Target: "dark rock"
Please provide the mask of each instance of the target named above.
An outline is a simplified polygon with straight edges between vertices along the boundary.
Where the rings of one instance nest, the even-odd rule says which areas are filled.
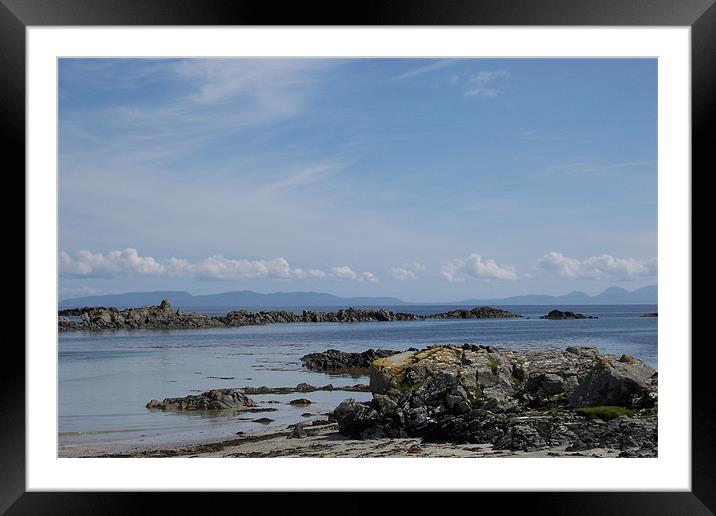
[[[345,352],[333,349],[330,349],[324,352],[307,354],[300,359],[306,368],[313,371],[348,371],[367,370],[375,359],[382,358],[399,353],[399,351],[378,349],[378,350],[370,349],[361,353],[357,353]]]
[[[263,417],[264,418],[259,418],[252,421],[254,422],[264,424],[268,424],[274,421],[274,420],[269,418]]]
[[[178,313],[173,311],[169,303],[165,298],[159,306],[153,306],[120,310],[102,307],[86,309],[81,313],[81,321],[69,325],[62,321],[57,324],[61,330],[96,330],[119,329],[172,329],[195,328],[213,328],[226,326],[222,322],[213,317],[199,313]]]
[[[291,400],[288,404],[295,406],[304,406],[309,405],[313,403],[311,400],[303,398],[298,398],[300,399]]]
[[[486,306],[479,307],[476,307],[470,310],[466,310],[462,309],[431,315],[430,318],[443,319],[482,319],[505,318],[520,318],[522,315],[508,311]]]
[[[375,310],[371,309],[359,309],[349,308],[339,310],[335,312],[323,312],[303,311],[301,318],[303,322],[361,322],[384,321],[412,321],[425,319],[425,316],[407,313],[394,312],[382,309]]]
[[[640,317],[644,317],[653,318],[658,317],[658,312],[655,312],[651,313],[647,313],[640,315]]]
[[[292,438],[306,438],[308,435],[305,429],[304,428],[303,424],[299,423],[293,426],[293,430],[292,431],[288,436],[287,438],[291,439]]]
[[[317,322],[328,322],[345,323],[349,322],[412,321],[425,320],[426,316],[408,313],[396,312],[383,309],[360,309],[350,308],[329,312],[303,311],[301,315],[290,311],[264,311],[252,312],[243,309],[230,311],[225,316],[214,316],[193,312],[187,313],[180,309],[174,311],[166,298],[157,306],[149,306],[120,310],[109,307],[88,307],[63,310],[58,312],[58,329],[62,331],[81,330],[140,329],[179,329],[237,327],[257,325]],[[519,317],[519,315],[489,307],[479,307],[468,311],[462,310],[431,316],[439,318],[476,318]],[[70,321],[66,316],[81,316],[81,321]]]
[[[318,387],[305,383],[301,383],[294,387],[268,387],[264,386],[258,387],[245,387],[241,390],[246,394],[277,394],[304,393],[320,391],[332,391],[365,392],[370,392],[370,386],[363,384],[356,384],[352,386],[345,386],[335,387],[331,384]]]
[[[540,319],[557,320],[587,319],[597,319],[597,316],[591,316],[572,312],[568,311],[561,311],[556,309],[551,311],[546,315],[540,317]]]
[[[85,313],[95,310],[114,310],[113,308],[105,307],[79,307],[77,308],[72,308],[59,310],[58,313],[59,316],[80,316]]]
[[[215,389],[196,395],[191,395],[179,398],[166,398],[162,401],[152,400],[146,404],[146,408],[164,410],[189,411],[216,410],[249,410],[256,405],[254,401],[249,398],[243,393],[235,389]]]

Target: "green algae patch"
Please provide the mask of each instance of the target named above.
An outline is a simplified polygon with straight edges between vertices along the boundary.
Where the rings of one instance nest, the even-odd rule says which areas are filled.
[[[606,421],[623,416],[632,417],[635,411],[624,407],[616,406],[596,406],[594,407],[587,407],[576,409],[576,412],[580,415],[594,419],[598,418]]]
[[[490,369],[491,369],[493,374],[497,374],[498,365],[498,361],[494,356],[490,355],[489,354],[487,358],[489,365]]]

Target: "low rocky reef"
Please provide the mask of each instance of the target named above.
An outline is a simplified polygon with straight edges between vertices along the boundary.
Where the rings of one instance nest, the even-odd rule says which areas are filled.
[[[370,392],[370,386],[363,384],[358,384],[351,386],[334,386],[330,384],[318,387],[307,383],[300,383],[294,387],[244,387],[240,389],[230,388],[208,390],[200,394],[178,397],[166,398],[161,401],[155,399],[151,400],[146,404],[146,408],[168,411],[194,411],[227,410],[255,412],[272,411],[276,409],[258,408],[256,403],[247,395],[305,393],[325,391]]]
[[[115,308],[95,308],[84,311],[80,317],[80,321],[72,321],[64,317],[59,317],[58,325],[60,330],[93,330],[116,329],[167,329],[190,328],[216,328],[225,326],[222,322],[208,315],[194,312],[187,313],[180,309],[175,311],[167,300],[163,300],[159,306],[152,306],[119,310]]]
[[[237,327],[284,323],[357,322],[392,321],[417,321],[432,318],[440,319],[457,318],[462,319],[520,317],[520,315],[490,307],[478,307],[471,310],[460,310],[428,316],[380,309],[360,309],[350,308],[329,312],[303,311],[301,315],[288,311],[265,311],[251,312],[247,310],[237,310],[229,312],[223,316],[212,316],[195,312],[185,312],[180,309],[174,310],[165,298],[160,305],[119,310],[115,308],[99,307],[93,308],[89,307],[63,310],[58,313],[58,327],[59,331],[84,330],[130,329],[180,329]],[[79,321],[70,320],[67,316],[81,316]]]
[[[556,309],[551,311],[546,315],[540,316],[539,319],[556,320],[562,320],[585,319],[597,319],[598,317],[594,316],[586,315],[569,311],[561,311]]]
[[[433,315],[429,318],[440,319],[485,319],[508,318],[519,318],[523,317],[522,315],[505,310],[484,306],[480,307],[476,307],[470,310],[462,310],[464,309],[450,311]]]
[[[256,403],[243,393],[236,389],[215,389],[196,395],[191,395],[184,397],[166,398],[162,401],[152,400],[147,403],[146,408],[164,410],[189,411],[218,410],[241,410],[256,407]]]
[[[63,309],[58,311],[58,316],[80,316],[85,313],[95,310],[109,310],[109,307],[77,307],[75,308]]]
[[[338,422],[340,433],[355,439],[368,439],[398,437],[420,437],[429,442],[490,443],[497,449],[532,451],[560,446],[571,452],[604,447],[619,450],[622,456],[657,456],[657,371],[640,360],[627,355],[620,357],[600,354],[595,347],[570,347],[565,350],[549,349],[521,352],[467,345],[461,346],[436,346],[421,350],[404,352],[375,360],[370,367],[370,383],[373,399],[369,402],[344,401],[333,411],[332,418]]]
[[[651,313],[647,313],[640,315],[640,317],[645,318],[657,318],[658,316],[658,312],[655,312]]]
[[[324,352],[307,354],[299,359],[303,362],[303,366],[312,371],[329,372],[343,372],[362,371],[367,372],[374,360],[386,357],[400,353],[401,351],[380,349],[378,350],[370,349],[364,352],[359,353],[355,352],[345,352],[333,349],[330,349]]]

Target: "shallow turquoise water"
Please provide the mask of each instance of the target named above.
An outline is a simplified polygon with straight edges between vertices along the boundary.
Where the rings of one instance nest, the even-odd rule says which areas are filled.
[[[641,313],[658,311],[654,305],[588,306],[559,308],[600,316],[596,320],[546,321],[535,318],[554,308],[542,306],[503,307],[531,318],[496,320],[436,320],[397,322],[293,324],[206,330],[86,332],[61,334],[59,340],[59,443],[123,442],[128,443],[148,442],[165,444],[230,436],[239,431],[247,432],[282,426],[319,417],[345,398],[370,399],[370,394],[339,391],[302,394],[252,396],[260,405],[278,409],[274,412],[254,414],[179,414],[147,410],[144,405],[151,399],[185,395],[218,387],[269,386],[294,386],[302,381],[318,386],[331,383],[335,386],[367,383],[367,379],[310,372],[301,367],[300,357],[308,353],[334,348],[346,351],[363,351],[369,348],[405,349],[439,343],[471,343],[518,349],[580,345],[596,346],[603,352],[615,354],[629,353],[657,367],[657,318],[638,318]],[[418,313],[445,311],[456,307],[413,306],[394,309]],[[287,402],[298,397],[308,397],[315,403],[307,407],[291,407]],[[275,421],[268,425],[251,421],[263,416]],[[262,405],[270,399],[281,403]],[[312,417],[301,416],[311,411]]]

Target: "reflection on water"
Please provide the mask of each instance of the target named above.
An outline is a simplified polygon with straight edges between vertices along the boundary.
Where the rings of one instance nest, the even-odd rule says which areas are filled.
[[[603,352],[616,354],[629,353],[657,367],[657,318],[638,318],[641,313],[658,311],[652,306],[589,306],[560,308],[600,316],[596,320],[548,321],[536,319],[553,307],[504,307],[532,318],[512,320],[439,320],[339,324],[331,323],[292,324],[223,329],[190,330],[120,331],[100,333],[62,333],[59,342],[59,444],[116,441],[170,443],[230,436],[240,431],[249,432],[321,417],[345,398],[370,399],[369,392],[322,391],[281,395],[251,395],[260,407],[277,408],[272,412],[248,414],[244,412],[190,413],[151,411],[144,406],[151,399],[180,396],[217,388],[252,386],[294,386],[302,382],[320,386],[330,383],[336,386],[367,382],[367,377],[308,372],[302,368],[300,357],[308,353],[334,348],[346,351],[363,351],[369,348],[405,349],[439,343],[472,343],[519,349],[581,345],[596,346]],[[305,407],[293,407],[287,402],[298,397],[307,397],[314,403]],[[455,308],[454,307],[411,307],[409,311],[426,313]],[[263,417],[273,420],[268,425],[254,421]]]

